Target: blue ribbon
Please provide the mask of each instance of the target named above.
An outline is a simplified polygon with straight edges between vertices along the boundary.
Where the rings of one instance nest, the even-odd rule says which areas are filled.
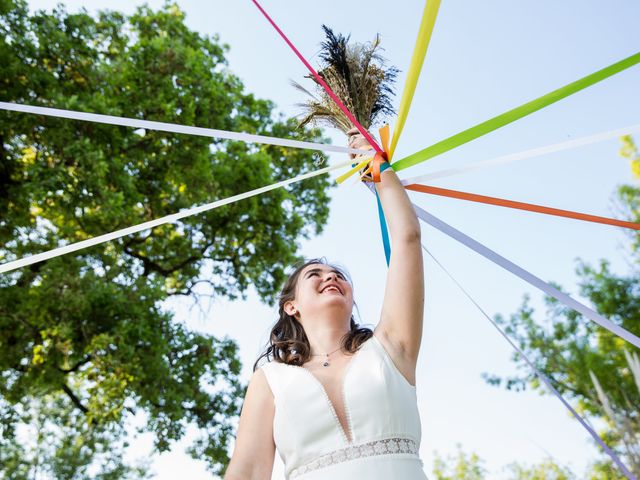
[[[387,265],[389,265],[390,259],[390,252],[391,254],[390,245],[388,231],[384,214],[380,200],[377,191],[374,189],[376,196],[380,224],[383,244]]]
[[[379,220],[381,229],[381,233],[387,265],[389,265],[390,259],[391,250],[389,237],[388,230],[382,206],[377,192],[374,187],[373,189],[375,194],[378,208]],[[380,170],[381,175],[387,168],[392,168],[390,163],[385,162],[381,165]]]

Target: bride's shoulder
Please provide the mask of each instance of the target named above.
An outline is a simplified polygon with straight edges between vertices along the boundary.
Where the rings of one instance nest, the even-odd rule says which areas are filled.
[[[274,395],[269,380],[269,376],[271,376],[272,362],[267,362],[256,369],[251,376],[247,389],[247,395],[250,390],[254,392],[256,397],[263,400],[266,399],[273,399]]]

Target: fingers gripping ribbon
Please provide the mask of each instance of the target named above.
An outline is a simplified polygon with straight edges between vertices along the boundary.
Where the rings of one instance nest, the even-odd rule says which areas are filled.
[[[360,162],[352,165],[352,169],[340,176],[336,179],[337,183],[342,183],[358,171],[360,172],[360,178],[362,181],[380,183],[380,176],[383,171],[391,167],[389,160],[389,125],[386,125],[379,130],[383,151],[375,153],[373,157],[366,157]],[[360,149],[366,149],[373,150],[374,148],[369,145],[360,145],[360,143],[365,141],[364,136],[358,135],[357,129],[353,129],[346,133],[350,135],[349,146],[358,145]]]

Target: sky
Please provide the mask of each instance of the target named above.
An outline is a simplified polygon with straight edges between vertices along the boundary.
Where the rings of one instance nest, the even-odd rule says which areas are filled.
[[[634,0],[590,1],[578,0],[492,1],[484,2],[443,0],[435,29],[404,132],[395,154],[397,159],[640,51],[640,3]],[[533,392],[517,393],[486,385],[481,373],[515,375],[510,346],[427,255],[425,259],[426,289],[424,330],[417,372],[417,393],[422,425],[421,456],[429,475],[436,450],[440,455],[454,454],[457,444],[483,458],[492,478],[506,478],[503,466],[514,461],[531,464],[548,457],[579,472],[600,454],[587,434],[554,397]],[[554,280],[579,299],[575,269],[578,258],[593,264],[606,258],[616,273],[628,272],[628,237],[618,228],[413,193],[409,196],[418,205],[548,282]],[[627,162],[617,155],[621,142],[612,140],[585,147],[435,181],[431,185],[606,216],[617,216],[613,195],[619,185],[634,182]],[[640,67],[636,66],[495,132],[399,174],[404,178],[640,123]],[[277,111],[289,116],[299,115],[302,95],[290,86],[290,79],[302,81],[307,72],[249,0],[199,2],[179,0],[189,27],[205,35],[217,34],[228,47],[229,68],[242,80],[248,92],[275,102]],[[397,85],[398,105],[424,3],[419,1],[389,3],[377,0],[347,2],[332,0],[317,2],[262,0],[265,8],[312,64],[317,65],[322,23],[363,43],[380,33],[386,59],[401,70]],[[362,324],[374,326],[379,318],[386,271],[375,206],[369,193],[356,184],[331,189],[331,215],[323,234],[300,243],[300,253],[306,257],[324,256],[347,267],[353,279]],[[490,315],[514,313],[525,294],[530,294],[538,322],[546,320],[541,295],[527,284],[432,228],[423,227],[423,243]],[[239,342],[244,382],[250,378],[252,365],[265,346],[276,317],[276,308],[262,304],[252,291],[245,302],[217,300],[203,308],[190,308],[192,302],[169,299],[164,305],[179,320],[198,330]],[[153,457],[150,464],[158,479],[174,479],[177,475],[195,480],[212,478],[202,463],[184,455],[185,442],[179,442],[167,453]],[[69,11],[109,9],[132,13],[138,0],[66,1]],[[147,457],[151,441],[144,435],[133,443],[130,458]],[[52,8],[57,1],[30,0],[31,9]],[[341,132],[325,130],[335,145],[346,145]],[[281,461],[276,454],[273,479],[283,479]],[[345,160],[341,155],[331,155],[331,164]],[[163,3],[151,0],[155,9]]]

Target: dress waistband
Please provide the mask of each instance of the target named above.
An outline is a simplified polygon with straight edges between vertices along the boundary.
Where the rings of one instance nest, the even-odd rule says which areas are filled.
[[[418,452],[418,444],[412,439],[401,437],[390,437],[392,438],[381,439],[356,445],[352,445],[333,451],[321,456],[306,464],[296,468],[291,471],[289,478],[292,479],[298,476],[321,468],[359,458],[382,455],[399,454],[415,454],[419,459]]]

